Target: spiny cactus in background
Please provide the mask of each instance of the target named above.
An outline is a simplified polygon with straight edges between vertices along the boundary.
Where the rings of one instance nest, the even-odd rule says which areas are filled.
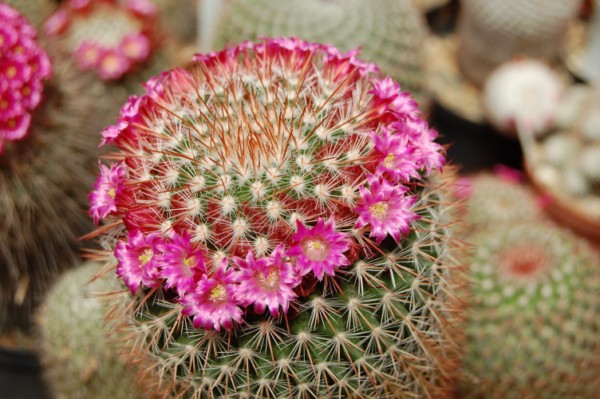
[[[430,12],[442,7],[447,4],[450,0],[412,0],[412,1],[417,7],[421,12],[426,13]]]
[[[457,56],[459,66],[466,77],[478,85],[482,85],[489,73],[500,64],[520,54],[553,62],[557,61],[563,48],[565,34],[568,22],[576,16],[581,0],[532,0],[525,2],[518,0],[462,0],[457,25],[460,44]]]
[[[471,232],[492,229],[499,224],[520,221],[525,223],[539,221],[542,217],[542,205],[540,200],[536,198],[532,189],[519,182],[520,178],[514,171],[509,171],[503,166],[498,174],[481,174],[459,180],[460,197],[467,200],[468,211],[464,219],[465,223],[465,231]]]
[[[48,18],[57,7],[56,2],[52,0],[3,0],[3,3],[8,5],[20,12],[27,20],[32,25],[37,29],[41,28],[46,18]]]
[[[600,389],[600,299],[598,295],[600,288],[600,263],[594,253],[573,235],[549,225],[531,223],[526,225],[516,222],[499,224],[486,231],[468,238],[475,248],[469,263],[473,286],[470,314],[467,326],[467,343],[464,364],[465,376],[459,398],[535,399],[596,398]]]
[[[90,224],[83,210],[89,185],[94,179],[92,172],[97,154],[95,125],[90,115],[94,108],[102,110],[102,98],[87,94],[94,91],[93,84],[76,73],[73,66],[63,59],[52,58],[52,77],[44,82],[50,68],[47,58],[37,45],[33,36],[34,29],[8,6],[0,2],[2,22],[0,29],[0,40],[2,44],[0,76],[0,121],[0,138],[4,148],[0,155],[0,278],[0,330],[29,326],[32,310],[56,274],[75,263],[79,237],[90,230]]]
[[[555,120],[565,89],[565,85],[557,73],[545,64],[539,61],[528,59],[519,59],[504,63],[492,71],[484,83],[483,103],[489,122],[501,132],[514,135],[517,133],[531,136],[546,133],[554,126]]]
[[[266,39],[258,43],[246,42],[219,52],[197,55],[189,69],[174,69],[148,81],[145,95],[133,98],[123,107],[120,120],[103,131],[104,142],[114,144],[119,150],[107,157],[90,197],[92,218],[105,224],[99,229],[107,258],[133,295],[115,303],[110,316],[123,340],[134,345],[129,358],[140,366],[142,385],[167,397],[386,397],[447,397],[457,359],[456,326],[460,305],[450,293],[457,267],[450,256],[452,208],[446,205],[437,172],[445,162],[435,133],[420,116],[415,101],[390,78],[381,78],[374,65],[360,61],[354,51],[344,55],[334,47],[292,39]]]
[[[424,91],[424,43],[427,33],[426,25],[420,13],[411,0],[309,0],[300,2],[293,0],[228,0],[225,5],[215,36],[215,48],[220,48],[229,43],[234,43],[263,36],[296,36],[313,41],[331,44],[345,51],[361,46],[361,56],[366,60],[376,63],[383,73],[391,76],[401,84],[402,89],[412,93],[422,106],[427,106],[428,96]]]
[[[156,24],[156,6],[148,0],[105,0],[101,1],[83,0],[70,0],[64,2],[59,9],[45,22],[45,32],[51,37],[61,38],[65,46],[74,56],[79,67],[83,70],[95,70],[103,80],[118,79],[135,68],[139,64],[148,60],[156,44],[153,32]]]
[[[64,399],[85,398],[89,399],[124,398],[140,399],[146,397],[134,386],[134,372],[126,367],[118,358],[118,351],[111,340],[104,322],[106,299],[101,297],[99,293],[119,289],[114,277],[106,274],[103,278],[93,279],[100,270],[100,265],[96,263],[87,263],[76,269],[65,273],[52,288],[37,312],[37,326],[38,350],[43,367],[44,378],[55,399]]]

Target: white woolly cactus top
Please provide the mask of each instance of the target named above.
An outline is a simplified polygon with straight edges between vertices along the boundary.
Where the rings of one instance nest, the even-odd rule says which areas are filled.
[[[209,329],[229,329],[242,322],[243,308],[279,316],[311,281],[323,280],[355,262],[380,256],[379,244],[386,240],[398,242],[411,232],[416,219],[421,180],[445,164],[441,147],[433,141],[437,135],[420,116],[415,101],[389,78],[382,78],[375,66],[356,59],[356,50],[343,55],[336,48],[291,38],[248,42],[214,53],[197,55],[189,69],[173,69],[145,83],[146,95],[130,98],[116,124],[102,131],[103,143],[113,143],[119,150],[106,158],[111,164],[103,166],[90,198],[90,213],[96,222],[105,221],[106,247],[114,252],[118,263],[117,272],[133,293],[140,289],[163,290],[170,301],[184,305],[184,313],[193,318],[194,326]]]
[[[508,62],[497,68],[485,82],[483,101],[490,122],[501,131],[512,131],[516,130],[526,134],[539,134],[550,128],[554,122],[554,116],[559,107],[563,91],[563,84],[555,72],[543,63],[538,61],[522,59]]]

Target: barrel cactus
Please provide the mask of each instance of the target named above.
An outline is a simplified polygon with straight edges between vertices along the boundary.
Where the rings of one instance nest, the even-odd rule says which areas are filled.
[[[60,40],[68,50],[73,54],[78,65],[83,70],[92,70],[97,72],[100,78],[107,80],[119,79],[140,64],[147,61],[156,45],[156,39],[153,33],[155,27],[157,10],[155,5],[148,0],[106,0],[102,1],[82,0],[70,0],[63,3],[60,8],[45,22],[45,31],[49,36]]]
[[[494,68],[520,54],[553,62],[558,60],[564,45],[567,23],[576,16],[581,0],[534,0],[525,2],[518,0],[462,0],[457,29],[460,42],[458,54],[458,63],[465,76],[478,85],[482,85],[485,79]]]
[[[127,368],[119,358],[117,349],[111,339],[104,321],[104,312],[107,304],[101,293],[117,289],[115,277],[106,275],[102,278],[95,278],[101,268],[99,264],[91,262],[65,273],[56,283],[45,298],[43,303],[37,312],[37,332],[38,350],[43,367],[44,380],[56,399],[88,398],[88,399],[123,398],[140,399],[146,397],[137,390],[133,382],[135,377],[133,371]]]
[[[117,123],[103,130],[103,141],[119,148],[106,158],[90,197],[90,213],[96,222],[103,222],[97,233],[106,251],[106,259],[132,294],[114,303],[109,320],[123,340],[134,346],[129,358],[140,369],[142,385],[167,397],[228,398],[305,397],[448,397],[458,357],[456,341],[461,335],[452,321],[460,315],[461,304],[450,294],[452,284],[459,284],[458,267],[450,255],[452,214],[439,172],[444,162],[441,147],[433,141],[436,134],[420,116],[414,100],[392,80],[381,76],[373,65],[359,60],[355,51],[345,54],[331,46],[285,38],[248,42],[218,52],[197,55],[189,69],[173,69],[146,83],[147,94],[129,99]]]
[[[0,75],[1,114],[0,141],[4,144],[0,157],[0,275],[0,330],[29,327],[33,309],[55,276],[78,260],[79,237],[91,229],[92,225],[85,213],[86,194],[94,179],[93,172],[97,159],[97,144],[91,112],[95,109],[103,109],[104,98],[90,94],[95,92],[93,82],[78,74],[76,68],[68,60],[58,57],[46,57],[31,35],[35,30],[10,7],[0,2],[2,21],[0,37],[4,47],[0,53],[2,64]],[[13,50],[18,54],[14,57],[10,54]]]
[[[541,223],[522,224],[516,221],[497,225],[493,228],[470,237],[475,249],[470,259],[470,274],[474,282],[470,315],[467,328],[467,342],[464,366],[466,372],[460,397],[469,398],[535,399],[596,398],[599,391],[600,353],[600,303],[597,298],[600,282],[600,263],[595,253],[570,233]]]
[[[376,63],[384,73],[388,74],[401,84],[402,88],[411,92],[422,105],[427,105],[427,96],[424,89],[424,64],[425,60],[424,43],[427,33],[426,25],[419,11],[411,0],[311,0],[300,2],[292,0],[227,0],[215,34],[215,48],[220,48],[226,44],[266,36],[297,36],[313,41],[329,43],[344,51],[363,46],[361,54],[364,59]]]

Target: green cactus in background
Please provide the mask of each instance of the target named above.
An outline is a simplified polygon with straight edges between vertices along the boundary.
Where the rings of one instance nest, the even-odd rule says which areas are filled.
[[[113,275],[95,279],[95,275],[100,271],[100,264],[91,262],[65,273],[51,289],[37,313],[37,330],[38,351],[42,362],[44,379],[55,399],[73,399],[82,398],[91,399],[122,398],[141,399],[145,397],[136,387],[134,383],[135,374],[118,359],[119,351],[111,340],[104,322],[105,311],[107,306],[106,299],[98,293],[118,290],[118,285]]]
[[[468,193],[468,199],[467,203],[468,211],[465,218],[465,229],[471,232],[492,229],[499,224],[517,221],[527,223],[541,220],[543,212],[541,205],[532,189],[517,181],[493,174],[481,174],[468,178],[466,182]]]
[[[491,175],[479,175],[470,179],[467,190],[461,187],[468,211],[465,219],[470,226],[464,239],[474,247],[467,260],[472,284],[472,294],[467,299],[470,305],[468,320],[466,325],[467,341],[465,348],[464,371],[459,397],[469,398],[528,399],[593,398],[599,389],[597,376],[600,369],[600,302],[597,295],[600,288],[600,263],[596,254],[577,237],[551,224],[543,217],[541,209],[530,188],[517,182],[519,176],[513,171],[503,169],[500,177]]]
[[[401,84],[402,89],[409,91],[419,102],[422,107],[428,107],[429,96],[424,90],[424,43],[427,33],[426,25],[422,16],[411,0],[309,0],[300,2],[292,0],[228,0],[216,29],[214,48],[220,48],[229,43],[235,43],[264,36],[296,36],[307,40],[332,44],[344,52],[362,46],[361,55],[363,59],[376,63],[384,74],[389,75]]]
[[[433,141],[436,134],[421,117],[414,100],[389,78],[382,78],[373,65],[359,60],[354,52],[345,55],[332,46],[285,38],[243,43],[220,52],[198,55],[189,69],[175,69],[147,82],[147,95],[129,100],[117,124],[103,130],[104,141],[116,145],[119,150],[106,159],[90,197],[90,216],[104,224],[99,230],[109,263],[133,294],[115,303],[111,311],[111,322],[123,341],[134,346],[128,357],[140,370],[140,384],[164,397],[216,398],[321,397],[354,398],[449,397],[457,364],[461,305],[452,294],[460,269],[451,256],[453,209],[448,203],[438,171],[444,163],[441,146]]]

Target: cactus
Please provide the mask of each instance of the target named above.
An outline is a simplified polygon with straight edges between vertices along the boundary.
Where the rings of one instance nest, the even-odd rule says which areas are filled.
[[[598,377],[600,370],[600,302],[597,297],[600,284],[600,265],[596,254],[571,234],[542,223],[525,225],[516,221],[512,223],[498,224],[493,228],[470,237],[475,249],[470,259],[470,273],[473,280],[473,293],[467,331],[467,343],[464,363],[465,375],[460,398],[536,399],[596,398],[600,388]]]
[[[428,96],[424,89],[424,43],[427,33],[426,25],[418,10],[411,0],[376,0],[372,1],[350,0],[311,0],[300,2],[292,0],[229,0],[225,5],[215,37],[215,48],[220,48],[226,44],[266,36],[297,36],[308,40],[332,44],[345,52],[362,45],[361,55],[364,59],[375,63],[380,67],[383,73],[389,75],[401,84],[403,89],[411,92],[422,106],[427,106]]]
[[[489,174],[480,174],[468,179],[469,190],[467,203],[468,211],[465,216],[465,231],[473,232],[491,229],[497,225],[517,221],[533,223],[542,219],[542,209],[532,189],[516,181],[506,177]]]
[[[82,0],[71,0],[64,2],[61,6],[45,23],[45,31],[50,37],[59,38],[68,51],[73,54],[79,67],[83,70],[91,70],[96,71],[101,79],[106,80],[118,79],[133,70],[139,64],[146,62],[150,57],[156,45],[156,38],[152,32],[155,27],[157,10],[155,5],[148,0],[108,0],[102,1]]]
[[[133,371],[127,368],[118,358],[118,350],[110,338],[104,320],[106,301],[98,293],[117,289],[115,277],[106,275],[102,278],[93,279],[100,270],[100,264],[90,262],[65,273],[51,289],[37,313],[37,331],[38,351],[42,362],[44,379],[56,399],[86,398],[90,399],[121,398],[131,398],[136,399],[145,397],[135,388]]]
[[[458,64],[465,76],[478,85],[482,85],[491,71],[503,62],[508,61],[516,55],[520,54],[553,62],[557,61],[563,48],[567,23],[576,16],[580,1],[548,0],[533,0],[525,2],[518,0],[462,0],[457,25],[460,44],[458,52]]]
[[[50,69],[50,64],[30,35],[35,31],[7,5],[0,3],[3,21],[0,32],[4,46],[22,40],[29,58],[24,58],[21,49],[13,59],[9,50],[1,51],[2,64],[8,67],[0,71],[1,105],[7,104],[1,115],[0,138],[4,147],[0,155],[0,285],[0,331],[11,328],[27,328],[30,324],[32,311],[49,284],[59,272],[73,264],[77,260],[78,237],[89,231],[91,225],[83,210],[89,185],[94,179],[92,172],[97,154],[95,125],[90,113],[94,108],[103,109],[103,98],[94,95],[95,89],[93,83],[77,74],[73,65],[61,58],[52,58],[52,77],[45,81],[43,77]],[[21,110],[20,119],[23,123],[14,123],[17,113],[4,119],[11,110]]]
[[[103,142],[115,145],[119,150],[107,157],[90,197],[90,215],[103,225],[98,230],[108,261],[133,295],[114,303],[111,320],[122,339],[134,346],[130,359],[140,368],[142,385],[167,397],[355,397],[447,397],[458,358],[456,340],[461,336],[453,322],[462,308],[450,292],[459,270],[450,254],[452,216],[437,172],[444,163],[441,147],[433,141],[436,134],[420,116],[414,100],[389,78],[382,79],[374,65],[358,60],[355,52],[344,54],[332,46],[284,38],[243,43],[219,52],[198,55],[189,69],[173,69],[146,83],[147,94],[132,98],[123,108],[120,120],[103,131]]]
[[[558,111],[564,90],[564,85],[557,73],[542,62],[528,59],[521,59],[504,63],[494,70],[489,76],[484,85],[483,100],[489,122],[501,132],[515,134],[516,132],[528,135],[540,135],[549,131],[555,124],[554,116]]]

